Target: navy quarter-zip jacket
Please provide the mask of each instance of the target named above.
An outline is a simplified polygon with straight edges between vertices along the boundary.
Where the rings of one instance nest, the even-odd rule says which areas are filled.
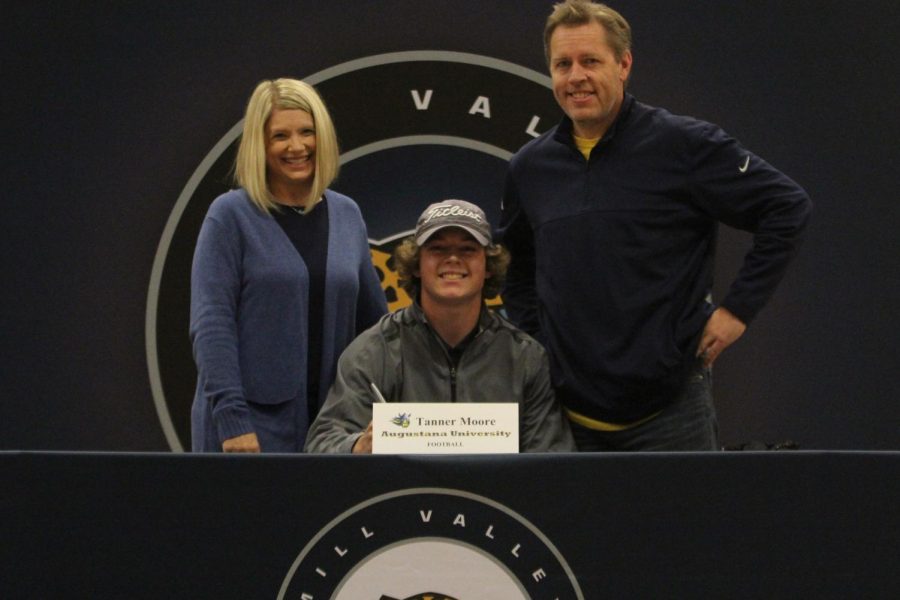
[[[752,153],[716,125],[642,104],[626,93],[618,118],[586,161],[572,140],[572,122],[566,117],[557,126],[525,145],[510,161],[498,235],[513,255],[503,299],[511,320],[547,346],[558,399],[571,410],[594,419],[625,424],[654,413],[673,399],[694,359],[700,333],[715,307],[710,298],[718,222],[753,233],[753,246],[721,304],[748,325],[775,290],[797,248],[811,211],[811,202],[801,186]]]

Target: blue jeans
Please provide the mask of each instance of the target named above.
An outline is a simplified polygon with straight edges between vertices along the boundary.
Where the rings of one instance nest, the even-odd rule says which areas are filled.
[[[617,451],[705,451],[718,450],[718,426],[711,391],[712,385],[710,369],[699,365],[690,373],[684,386],[673,402],[662,410],[657,416],[643,424],[621,431],[608,432],[589,429],[575,423],[570,424],[578,450],[584,452]]]

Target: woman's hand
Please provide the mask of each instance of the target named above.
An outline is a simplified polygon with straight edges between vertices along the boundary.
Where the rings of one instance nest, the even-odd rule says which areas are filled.
[[[257,437],[255,433],[252,432],[232,438],[226,439],[222,444],[223,453],[260,453],[261,449]]]

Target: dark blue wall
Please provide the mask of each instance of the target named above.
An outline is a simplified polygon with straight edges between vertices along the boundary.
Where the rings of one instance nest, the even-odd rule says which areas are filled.
[[[199,164],[240,118],[247,98],[257,80],[285,75],[305,77],[365,56],[410,50],[457,51],[501,60],[544,73],[540,33],[551,2],[301,0],[287,3],[229,2],[157,3],[17,3],[5,7],[2,22],[3,215],[0,335],[0,449],[169,450],[148,376],[145,330],[148,292],[155,256],[174,205]],[[900,11],[894,2],[774,1],[743,2],[646,0],[611,3],[628,17],[635,31],[635,68],[630,90],[641,100],[715,122],[808,188],[817,208],[806,242],[782,287],[742,340],[719,360],[715,376],[723,443],[794,440],[805,448],[900,448],[900,360],[894,346],[900,332],[900,254],[896,240],[900,214],[897,206],[900,75],[895,43]],[[747,235],[724,230],[717,270],[720,295],[746,252]],[[378,89],[358,89],[359,111],[366,111]]]

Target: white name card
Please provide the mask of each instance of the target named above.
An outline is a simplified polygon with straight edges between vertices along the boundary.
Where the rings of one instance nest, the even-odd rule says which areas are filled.
[[[517,453],[519,449],[519,420],[517,403],[373,403],[373,454],[411,454]]]

